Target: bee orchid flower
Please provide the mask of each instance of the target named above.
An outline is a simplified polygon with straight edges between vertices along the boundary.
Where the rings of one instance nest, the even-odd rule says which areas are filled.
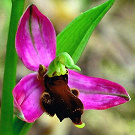
[[[65,118],[70,118],[75,125],[80,128],[84,127],[85,124],[81,121],[81,115],[83,114],[83,110],[88,110],[95,109],[99,110],[106,109],[122,104],[130,100],[129,96],[125,89],[120,85],[114,82],[108,80],[86,76],[79,73],[73,70],[81,70],[78,66],[74,64],[74,62],[70,56],[65,52],[56,56],[56,36],[54,28],[52,24],[49,19],[40,12],[35,5],[30,5],[26,10],[22,17],[21,17],[16,35],[16,50],[18,55],[22,61],[26,68],[35,72],[27,75],[20,80],[13,90],[14,104],[15,112],[19,118],[26,122],[31,123],[37,119],[45,112],[51,116],[55,116],[55,113],[61,122]]]

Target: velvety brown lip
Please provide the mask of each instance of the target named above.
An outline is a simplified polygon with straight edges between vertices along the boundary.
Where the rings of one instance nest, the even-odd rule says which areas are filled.
[[[49,115],[54,116],[55,113],[61,122],[64,118],[70,118],[74,124],[82,124],[81,119],[81,115],[83,114],[83,110],[84,108],[82,103],[80,99],[77,97],[79,93],[79,91],[75,89],[70,89],[68,85],[68,76],[67,74],[65,75],[57,76],[53,77],[49,77],[46,75],[45,74],[44,80],[44,84],[46,89],[44,93],[42,94],[40,102],[41,102],[41,105],[45,112],[47,112]]]

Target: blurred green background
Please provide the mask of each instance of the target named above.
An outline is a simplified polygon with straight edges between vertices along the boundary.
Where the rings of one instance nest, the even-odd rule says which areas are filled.
[[[113,6],[105,16],[99,24],[93,33],[85,50],[81,58],[78,63],[82,70],[83,74],[90,76],[98,77],[114,81],[124,86],[130,95],[132,99],[131,101],[119,106],[105,110],[93,110],[85,111],[82,117],[83,120],[86,124],[85,128],[79,129],[74,126],[69,119],[65,119],[61,124],[56,117],[51,118],[44,113],[35,123],[27,135],[134,135],[135,133],[135,0],[116,0]],[[26,0],[25,5],[25,9],[31,3],[35,3],[41,12],[50,18],[56,30],[57,34],[71,21],[78,15],[82,12],[106,1],[104,0],[37,0]],[[11,7],[11,0],[0,0],[0,97],[1,99],[2,82],[4,67],[5,54],[10,15]],[[18,58],[17,77],[18,80],[29,73],[30,71],[25,68]]]

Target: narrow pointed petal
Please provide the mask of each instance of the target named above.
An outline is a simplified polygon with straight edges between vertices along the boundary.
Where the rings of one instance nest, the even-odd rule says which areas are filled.
[[[13,90],[14,104],[15,109],[15,113],[24,121],[31,123],[35,121],[38,117],[39,118],[44,111],[42,109],[40,105],[40,97],[45,89],[44,87],[38,79],[37,81],[37,74],[35,73],[33,73],[26,76],[17,84]]]
[[[68,84],[70,88],[77,88],[80,92],[79,98],[80,98],[84,105],[84,108],[87,109],[106,109],[115,106],[119,105],[126,102],[130,100],[130,98],[128,94],[124,88],[118,84],[114,82],[99,78],[90,77],[82,75],[74,71],[69,70],[69,84]]]
[[[45,65],[47,67],[51,61],[55,58],[56,48],[56,36],[54,28],[52,24],[49,19],[40,12],[35,5],[30,5],[25,12],[21,18],[19,24],[16,36],[16,49],[18,54],[20,58],[23,62],[26,67],[31,70],[36,71],[38,70],[39,66],[39,64]]]

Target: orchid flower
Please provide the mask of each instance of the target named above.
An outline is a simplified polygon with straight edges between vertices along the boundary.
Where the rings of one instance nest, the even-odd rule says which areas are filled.
[[[54,28],[52,24],[49,19],[40,12],[35,5],[30,5],[25,12],[21,18],[19,24],[16,36],[16,50],[18,55],[22,61],[25,66],[30,70],[35,72],[27,75],[20,80],[13,90],[14,104],[15,112],[19,118],[26,122],[31,123],[37,119],[45,112],[52,116],[57,115],[61,122],[65,118],[70,118],[75,125],[79,128],[83,128],[85,124],[81,120],[81,116],[84,110],[98,109],[97,110],[105,109],[122,104],[130,100],[129,96],[125,89],[117,83],[107,80],[99,78],[89,77],[81,74],[73,70],[81,70],[78,66],[74,64],[74,62],[70,56],[65,52],[56,56],[56,36]]]

